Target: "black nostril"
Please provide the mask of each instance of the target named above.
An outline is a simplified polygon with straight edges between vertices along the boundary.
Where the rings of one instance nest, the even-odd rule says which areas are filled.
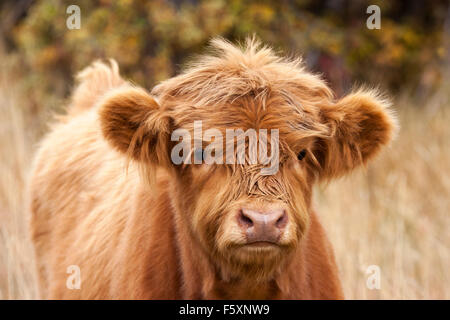
[[[286,226],[287,222],[287,216],[286,212],[283,212],[283,213],[277,220],[275,224],[277,228],[282,228]]]
[[[247,216],[246,216],[242,210],[240,210],[239,219],[240,223],[244,226],[248,228],[253,226],[253,221]]]

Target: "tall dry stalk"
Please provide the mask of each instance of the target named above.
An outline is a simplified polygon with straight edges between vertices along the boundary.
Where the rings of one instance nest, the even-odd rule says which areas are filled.
[[[25,202],[27,174],[32,157],[32,145],[35,140],[36,130],[32,126],[32,115],[26,107],[26,97],[20,87],[20,80],[14,72],[15,62],[13,58],[9,58],[2,55],[0,62],[0,113],[0,242],[0,299],[30,299],[36,297],[34,270],[34,257],[28,234],[28,219]]]

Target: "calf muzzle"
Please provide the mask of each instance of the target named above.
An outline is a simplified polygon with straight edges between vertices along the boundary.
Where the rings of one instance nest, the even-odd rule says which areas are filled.
[[[239,226],[246,235],[247,243],[248,244],[268,243],[277,244],[285,229],[288,223],[288,215],[284,209],[277,209],[266,211],[256,211],[244,208],[239,210],[237,217]]]

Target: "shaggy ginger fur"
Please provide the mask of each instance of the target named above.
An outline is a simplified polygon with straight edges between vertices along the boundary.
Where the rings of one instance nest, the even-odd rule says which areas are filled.
[[[212,53],[199,58],[182,74],[160,84],[150,93],[121,79],[115,61],[110,66],[97,62],[79,74],[79,81],[66,117],[58,122],[43,141],[35,160],[30,192],[32,217],[31,226],[37,257],[42,298],[75,299],[343,299],[332,249],[311,204],[313,183],[337,177],[368,161],[393,137],[394,121],[388,110],[388,103],[373,91],[359,90],[336,102],[331,91],[319,77],[304,70],[300,61],[280,58],[254,40],[248,40],[242,49],[219,38],[212,42]],[[173,130],[183,128],[192,132],[194,120],[202,120],[203,129],[279,129],[279,171],[269,176],[260,175],[259,164],[218,165],[172,164],[169,153],[175,143],[170,137]],[[286,211],[289,223],[276,246],[250,248],[236,221],[236,212],[245,207],[262,211],[278,207]],[[67,289],[67,267],[78,265],[81,271],[81,289]],[[303,160],[296,159],[302,149],[307,153]]]

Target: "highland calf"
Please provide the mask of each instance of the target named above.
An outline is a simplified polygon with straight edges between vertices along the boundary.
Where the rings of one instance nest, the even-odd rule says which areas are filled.
[[[66,116],[58,120],[42,143],[35,160],[30,186],[31,228],[36,251],[40,291],[43,298],[74,299],[342,299],[343,295],[331,246],[311,204],[313,185],[317,182],[341,176],[372,158],[393,136],[395,122],[388,109],[388,103],[372,90],[360,90],[336,101],[331,91],[319,77],[306,71],[300,61],[281,58],[254,40],[249,40],[241,48],[218,38],[212,41],[212,53],[201,57],[182,74],[161,83],[149,93],[122,79],[113,60],[110,66],[97,61],[79,74],[79,84],[74,93]],[[264,164],[245,161],[217,163],[173,162],[172,151],[182,138],[173,139],[174,130],[182,129],[194,137],[194,124],[201,120],[203,131],[212,129],[226,137],[226,129],[235,129],[247,152],[252,148],[245,135],[250,128],[259,134],[261,129],[278,129],[277,141],[267,138],[264,145],[267,150],[277,151],[278,170],[268,175],[260,174]],[[224,148],[225,142],[213,135],[202,135],[188,147],[196,144],[184,158],[197,154],[202,158],[211,144]],[[77,265],[81,273],[80,289],[67,288],[67,267]]]

